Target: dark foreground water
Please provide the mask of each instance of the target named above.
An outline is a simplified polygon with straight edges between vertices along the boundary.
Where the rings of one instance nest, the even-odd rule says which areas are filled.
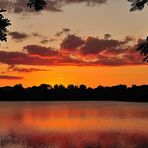
[[[148,148],[148,103],[140,103],[106,102],[24,102],[0,102],[0,148]]]

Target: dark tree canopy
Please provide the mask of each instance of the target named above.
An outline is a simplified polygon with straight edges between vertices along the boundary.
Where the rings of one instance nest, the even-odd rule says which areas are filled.
[[[141,10],[144,8],[145,4],[147,4],[148,6],[148,0],[127,0],[132,3],[131,4],[132,9],[131,7],[130,11]]]
[[[127,1],[131,2],[131,7],[133,7],[129,10],[131,11],[142,10],[147,3],[148,6],[148,0],[129,0]],[[146,40],[139,44],[138,43],[137,50],[141,52],[139,53],[145,56],[145,58],[143,60],[147,62],[148,62],[148,38],[147,36]]]
[[[1,8],[0,13],[0,41],[7,41],[7,28],[10,24],[11,26],[10,21],[10,20],[6,18],[4,18],[4,17],[1,13],[7,11],[2,9]]]
[[[148,102],[148,85],[144,85],[140,86],[133,85],[132,87],[128,87],[125,85],[118,85],[110,87],[107,87],[99,86],[95,88],[86,87],[85,85],[81,84],[80,86],[72,85],[72,84],[65,87],[62,84],[53,86],[46,84],[42,84],[39,86],[34,86],[26,88],[25,88],[20,84],[18,84],[12,87],[10,86],[3,87],[0,87],[0,101],[120,101],[141,102]]]
[[[29,0],[29,3],[28,1],[27,6],[31,7],[29,8],[34,7],[35,11],[40,11],[44,9],[46,5],[46,0]]]
[[[147,62],[148,62],[148,38],[147,36],[146,41],[141,42],[143,43],[138,44],[137,50],[141,51],[140,52],[140,54],[144,55],[145,57],[143,60]]]

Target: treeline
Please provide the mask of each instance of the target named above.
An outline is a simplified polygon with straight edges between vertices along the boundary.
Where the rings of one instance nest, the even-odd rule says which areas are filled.
[[[120,85],[109,87],[97,86],[99,87],[93,88],[87,87],[84,85],[77,86],[75,85],[67,85],[69,86],[65,87],[62,85],[56,85],[52,87],[51,85],[45,84],[41,84],[40,86],[36,86],[25,88],[20,84],[18,84],[12,87],[10,86],[3,87],[0,87],[0,100],[3,101],[120,101],[141,102],[147,102],[148,100],[148,85],[144,85],[140,86],[133,85],[132,87],[128,87],[125,85]]]

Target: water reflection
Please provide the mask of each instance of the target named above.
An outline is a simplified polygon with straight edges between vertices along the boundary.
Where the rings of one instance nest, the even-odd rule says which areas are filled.
[[[4,102],[0,104],[0,147],[20,147],[38,147],[45,148],[43,147],[58,148],[67,148],[76,147],[80,148],[87,147],[95,147],[99,148],[99,147],[128,148],[141,148],[148,147],[148,103],[133,103],[111,102],[24,102]]]

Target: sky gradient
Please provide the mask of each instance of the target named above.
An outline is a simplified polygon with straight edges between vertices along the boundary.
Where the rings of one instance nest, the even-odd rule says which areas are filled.
[[[0,6],[9,10],[5,13],[5,17],[9,18],[12,24],[8,29],[8,40],[6,43],[2,42],[0,46],[0,86],[13,85],[21,82],[25,87],[45,83],[53,85],[56,84],[62,84],[66,86],[69,84],[74,84],[79,85],[83,83],[91,87],[95,87],[99,85],[110,86],[120,84],[125,84],[129,86],[133,84],[139,85],[148,83],[147,75],[148,71],[147,64],[142,61],[143,57],[136,51],[136,45],[146,38],[147,34],[148,18],[148,7],[141,11],[129,12],[130,8],[130,3],[125,0],[124,1],[110,0],[90,0],[88,4],[87,0],[80,1],[76,0],[67,1],[63,0],[59,2],[49,0],[46,9],[40,13],[35,12],[31,9],[27,8],[25,1],[15,0],[17,1],[0,0]]]

